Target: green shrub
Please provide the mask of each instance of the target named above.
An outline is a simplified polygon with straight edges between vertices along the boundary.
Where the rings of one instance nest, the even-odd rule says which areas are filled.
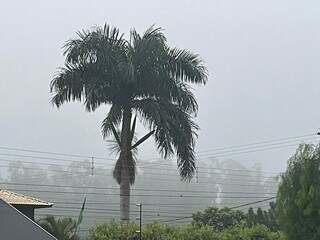
[[[203,226],[199,227],[191,226],[191,225],[186,227],[177,229],[177,231],[176,238],[173,239],[180,240],[219,240],[217,231],[216,233],[211,226]]]
[[[127,223],[120,223],[113,221],[112,222],[100,225],[97,226],[91,229],[90,229],[88,237],[89,240],[132,240],[136,239],[137,234],[136,231],[138,229],[138,225],[134,223],[131,222]]]
[[[213,227],[215,229],[219,231],[222,231],[228,228],[236,226],[245,221],[246,217],[246,215],[242,212],[238,210],[233,210],[229,208],[222,208],[220,209],[216,207],[209,207],[202,212],[200,211],[194,214],[193,215],[193,219],[192,224],[198,226],[205,225],[209,225]]]
[[[276,232],[271,232],[266,226],[262,225],[256,225],[253,227],[249,228],[244,226],[240,226],[232,228],[220,233],[219,240],[285,240],[284,236],[280,233]]]
[[[183,227],[177,227],[161,224],[157,222],[144,226],[143,231],[143,240],[286,240],[281,233],[272,232],[265,226],[261,225],[257,225],[251,228],[241,226],[233,227],[223,231],[216,231],[210,226],[200,226],[190,225]],[[87,240],[139,240],[138,235],[136,232],[139,228],[137,224],[133,223],[122,223],[112,222],[106,224],[100,225],[90,230]]]
[[[143,239],[146,240],[165,240],[174,239],[177,231],[176,232],[177,229],[171,226],[165,225],[158,222],[154,222],[154,223],[146,225],[143,230]]]

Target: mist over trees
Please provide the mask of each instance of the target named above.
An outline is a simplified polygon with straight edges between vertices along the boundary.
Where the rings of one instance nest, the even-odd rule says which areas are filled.
[[[220,207],[229,206],[235,206],[264,199],[273,195],[277,186],[275,178],[262,172],[257,168],[247,168],[235,161],[227,160],[221,161],[209,159],[199,162],[197,175],[189,182],[182,182],[174,167],[174,163],[157,160],[150,162],[141,162],[137,172],[136,182],[132,194],[132,210],[130,217],[134,220],[138,215],[138,208],[134,203],[143,203],[143,222],[148,223],[158,220],[162,222],[187,216],[191,217],[173,222],[170,224],[183,224],[190,223],[192,214],[211,206]],[[37,219],[44,217],[48,214],[60,217],[68,217],[77,218],[84,198],[87,197],[86,208],[80,234],[84,232],[94,225],[115,219],[119,219],[119,191],[116,183],[112,176],[112,165],[105,164],[101,161],[96,161],[93,169],[91,160],[56,163],[48,163],[44,162],[28,163],[16,161],[10,162],[7,175],[3,182],[11,184],[3,184],[7,189],[33,196],[38,197],[54,204],[52,209],[38,209],[35,214]],[[239,209],[247,212],[249,206]],[[264,209],[269,208],[268,203],[261,208]],[[262,205],[257,204],[254,208]]]

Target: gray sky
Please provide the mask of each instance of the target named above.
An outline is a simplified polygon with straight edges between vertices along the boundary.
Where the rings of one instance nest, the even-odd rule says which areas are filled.
[[[58,67],[63,65],[63,59],[61,47],[66,40],[75,36],[75,31],[95,25],[101,25],[106,22],[118,27],[126,34],[133,26],[140,32],[153,24],[164,28],[170,45],[189,49],[200,54],[206,62],[210,73],[210,79],[205,87],[196,88],[200,109],[197,121],[201,128],[197,149],[204,150],[274,138],[294,136],[315,132],[320,125],[320,113],[317,108],[320,97],[319,65],[320,47],[320,1],[273,0],[263,1],[252,0],[152,1],[86,1],[82,0],[62,1],[16,1],[12,0],[1,3],[0,28],[0,83],[1,109],[0,128],[1,134],[0,145],[80,154],[107,155],[107,147],[100,134],[100,124],[107,111],[107,107],[101,107],[96,113],[86,113],[80,104],[67,104],[59,111],[50,105],[49,83]],[[291,148],[231,157],[249,166],[260,161],[264,170],[275,171],[284,169],[286,161],[293,149]],[[140,149],[141,158],[156,157],[151,140]]]

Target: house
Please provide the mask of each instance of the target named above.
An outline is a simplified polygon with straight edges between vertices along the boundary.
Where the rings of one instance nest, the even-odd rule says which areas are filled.
[[[33,197],[27,196],[17,193],[2,189],[0,189],[0,199],[1,199],[15,208],[21,212],[32,220],[34,220],[34,210],[38,208],[48,208],[53,206],[53,204],[41,200]]]
[[[30,219],[4,200],[0,199],[0,239],[3,240],[58,240]]]

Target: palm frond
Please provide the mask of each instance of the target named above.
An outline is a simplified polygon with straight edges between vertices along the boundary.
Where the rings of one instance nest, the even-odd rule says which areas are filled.
[[[107,60],[114,53],[120,49],[124,48],[126,43],[123,38],[123,34],[120,34],[118,29],[105,24],[103,27],[95,27],[88,31],[87,30],[77,31],[77,37],[79,38],[68,40],[64,46],[64,54],[66,58],[66,62],[70,63],[77,64],[84,62],[84,61],[93,62],[97,61],[100,57],[100,60]]]
[[[136,81],[134,86],[134,93],[137,98],[149,98],[153,97],[158,98],[162,98],[177,104],[184,110],[188,111],[191,114],[197,114],[198,106],[194,96],[190,90],[188,83],[204,84],[207,79],[207,71],[198,55],[185,50],[171,49],[167,46],[166,39],[164,36],[161,28],[150,27],[142,37],[133,30],[131,34],[133,41],[133,49],[131,57],[137,72],[135,73]]]
[[[205,84],[207,80],[208,74],[206,67],[203,65],[203,61],[198,54],[194,54],[187,50],[182,50],[175,48],[171,49],[168,49],[168,68],[170,72],[176,79],[180,79],[182,81],[201,84]]]
[[[104,78],[105,76],[102,72],[100,75],[98,70],[96,64],[89,64],[85,63],[80,65],[66,64],[65,67],[61,68],[58,74],[54,78],[51,82],[50,87],[50,91],[54,94],[51,101],[55,106],[60,107],[63,103],[72,101],[76,101],[83,102],[87,111],[93,111],[103,103],[110,103],[114,102],[115,94],[114,86],[111,86],[106,80],[109,78]]]
[[[130,136],[131,143],[134,138],[135,134],[136,122],[137,116],[135,116],[131,127],[131,138]]]
[[[51,215],[49,215],[44,218],[43,218],[38,221],[39,225],[47,231],[58,239],[65,240],[70,240],[72,236],[73,238],[71,239],[79,239],[79,238],[74,232],[76,224],[76,222],[71,218],[56,218]]]
[[[77,33],[78,37],[67,42],[64,47],[64,53],[66,60],[65,66],[60,69],[58,73],[51,82],[50,89],[54,95],[52,99],[53,104],[59,107],[65,102],[74,101],[78,101],[83,102],[87,111],[93,111],[102,104],[108,103],[121,102],[124,97],[122,93],[121,81],[126,78],[125,74],[123,70],[127,65],[126,43],[120,34],[118,29],[106,25],[103,27],[99,27],[89,31],[82,31]]]
[[[188,85],[184,83],[179,81],[175,81],[174,79],[170,79],[166,82],[163,77],[163,81],[155,86],[153,90],[148,90],[149,94],[149,97],[153,97],[160,98],[178,105],[181,109],[188,112],[188,113],[196,115],[198,111],[198,105],[195,98]],[[154,90],[154,94],[152,94],[153,92]]]
[[[140,114],[149,128],[155,130],[155,140],[158,148],[165,158],[174,153],[177,153],[177,161],[181,177],[184,180],[190,179],[194,175],[195,169],[195,161],[194,152],[195,138],[197,137],[196,130],[198,130],[198,126],[193,121],[188,113],[184,111],[177,105],[167,101],[156,99],[142,99],[134,102],[133,106]]]
[[[116,129],[119,125],[122,119],[122,111],[121,106],[117,105],[118,104],[113,104],[110,109],[106,118],[103,120],[101,128],[102,132],[104,138],[107,138],[114,131],[113,128],[116,127]]]
[[[61,68],[59,73],[55,76],[50,85],[50,91],[54,93],[54,95],[51,101],[55,106],[60,107],[64,102],[75,101],[82,101],[84,94],[84,86],[86,81],[85,76],[87,70],[85,66],[75,66],[70,64],[66,64],[65,67]]]

